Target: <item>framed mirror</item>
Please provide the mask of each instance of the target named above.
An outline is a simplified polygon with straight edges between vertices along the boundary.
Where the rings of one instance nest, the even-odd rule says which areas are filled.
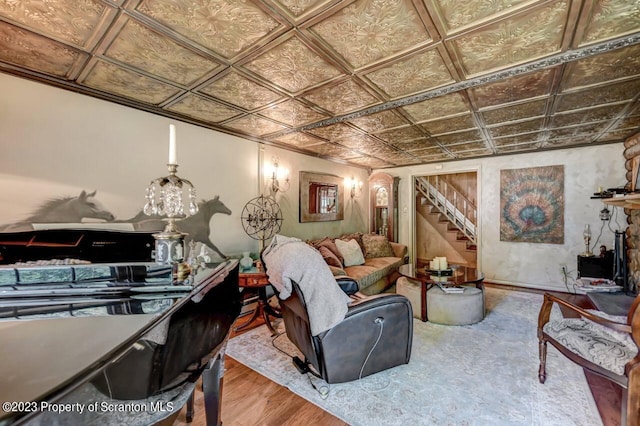
[[[300,171],[300,190],[299,199],[300,213],[299,218],[300,222],[307,222],[330,221],[343,220],[344,216],[344,184],[342,178],[334,175]]]

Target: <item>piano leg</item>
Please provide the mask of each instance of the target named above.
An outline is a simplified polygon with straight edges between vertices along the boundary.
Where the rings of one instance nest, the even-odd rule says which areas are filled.
[[[222,402],[221,398],[223,382],[224,368],[224,347],[215,357],[211,359],[208,366],[204,371],[202,375],[205,412],[207,426],[218,426],[222,425],[221,414],[221,406]]]

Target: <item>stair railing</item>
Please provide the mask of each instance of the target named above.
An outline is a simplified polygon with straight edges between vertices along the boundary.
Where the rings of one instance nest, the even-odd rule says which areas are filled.
[[[432,205],[472,242],[476,244],[476,234],[477,212],[476,206],[465,196],[448,182],[446,178],[441,176],[436,175],[434,176],[425,176],[416,178],[416,189],[431,202]]]

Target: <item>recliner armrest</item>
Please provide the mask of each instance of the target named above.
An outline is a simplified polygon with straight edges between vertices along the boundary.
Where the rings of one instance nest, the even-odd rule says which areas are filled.
[[[352,278],[348,277],[338,277],[340,278],[336,278],[336,281],[340,287],[347,295],[351,295],[357,292],[359,289],[357,282]]]

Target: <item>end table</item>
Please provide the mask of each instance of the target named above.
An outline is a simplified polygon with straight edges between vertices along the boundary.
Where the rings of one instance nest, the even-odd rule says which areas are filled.
[[[262,316],[266,325],[273,335],[277,334],[268,316],[280,317],[280,314],[273,309],[269,304],[266,289],[270,284],[267,275],[263,270],[258,270],[254,265],[251,269],[239,272],[239,286],[243,288],[254,289],[258,290],[258,297],[257,306],[251,317],[242,324],[235,328],[236,332],[245,329],[259,317]]]

